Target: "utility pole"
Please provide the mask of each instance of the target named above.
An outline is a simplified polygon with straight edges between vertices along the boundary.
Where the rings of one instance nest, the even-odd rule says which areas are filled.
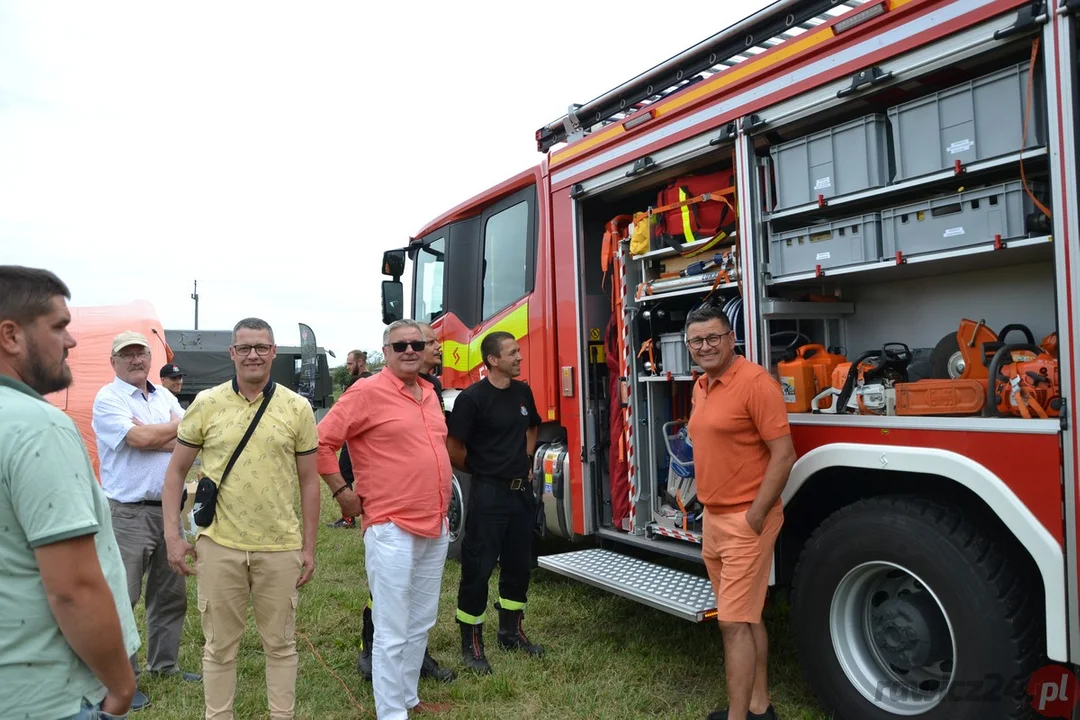
[[[194,291],[191,296],[195,303],[194,329],[197,330],[198,328],[198,312],[199,296],[197,290],[197,279],[194,282]]]

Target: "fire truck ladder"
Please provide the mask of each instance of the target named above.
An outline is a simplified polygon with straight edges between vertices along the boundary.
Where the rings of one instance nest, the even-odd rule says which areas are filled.
[[[633,114],[681,90],[689,85],[709,78],[818,26],[873,0],[778,0],[767,7],[583,105],[575,104],[570,106],[566,115],[536,130],[537,151],[545,152],[560,142],[575,142],[590,133],[608,125],[621,122]],[[865,12],[879,12],[881,8],[875,7]]]

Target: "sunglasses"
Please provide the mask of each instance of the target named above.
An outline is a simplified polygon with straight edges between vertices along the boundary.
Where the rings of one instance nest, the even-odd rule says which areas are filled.
[[[410,346],[412,350],[416,352],[421,352],[426,348],[427,342],[422,340],[417,341],[403,342],[396,342],[389,344],[396,353],[404,353]]]

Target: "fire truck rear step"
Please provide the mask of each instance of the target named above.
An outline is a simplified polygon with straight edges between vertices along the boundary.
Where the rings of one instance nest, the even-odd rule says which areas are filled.
[[[577,580],[691,621],[700,622],[711,617],[716,607],[715,597],[711,584],[707,578],[608,550],[597,548],[538,557],[539,567]]]

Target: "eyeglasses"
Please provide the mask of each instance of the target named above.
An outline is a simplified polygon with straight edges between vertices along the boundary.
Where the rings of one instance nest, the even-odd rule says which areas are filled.
[[[270,352],[273,346],[266,344],[260,344],[256,345],[234,345],[233,348],[237,355],[244,357],[249,356],[253,349],[258,356],[265,356]]]
[[[409,348],[416,352],[420,352],[424,350],[428,344],[428,342],[421,340],[416,341],[400,342],[395,342],[390,344],[391,348],[398,353],[404,353],[408,347]]]
[[[135,359],[145,359],[150,357],[150,352],[145,350],[131,352],[131,351],[119,353],[116,355],[126,361],[130,362]]]
[[[687,345],[693,349],[700,349],[705,344],[711,347],[715,347],[719,345],[723,337],[731,333],[731,331],[719,334],[712,334],[702,338],[697,337],[687,340]]]

